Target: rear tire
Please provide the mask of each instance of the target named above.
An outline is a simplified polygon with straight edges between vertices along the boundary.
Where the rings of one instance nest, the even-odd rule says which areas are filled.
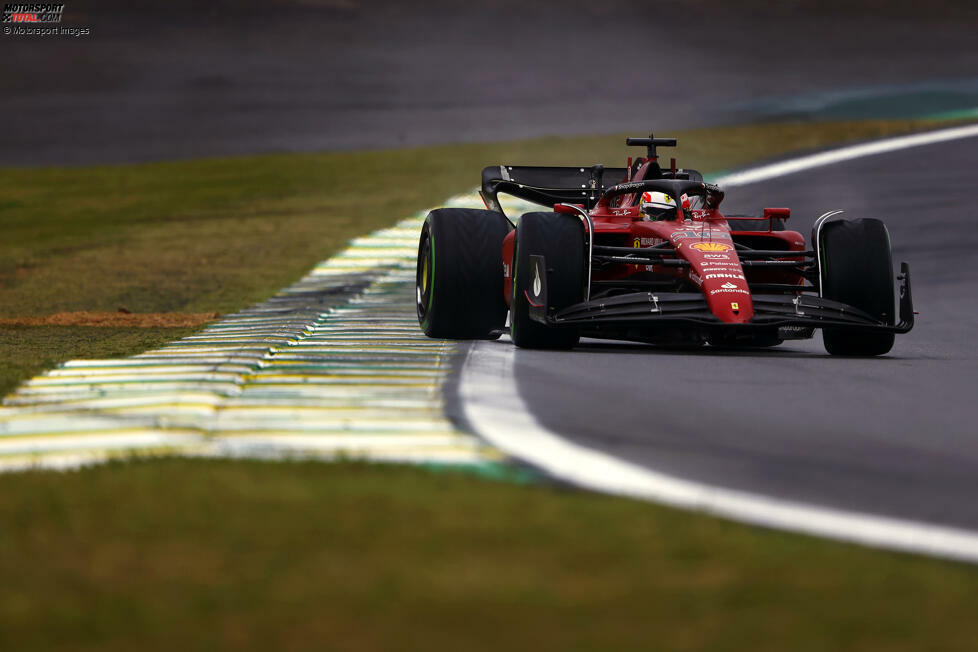
[[[893,324],[895,315],[894,280],[889,235],[882,221],[873,219],[831,221],[822,228],[819,242],[822,291],[824,297],[851,305],[888,324]],[[822,332],[825,349],[830,355],[853,356],[873,356],[885,354],[892,349],[895,333],[845,328],[825,328]]]
[[[502,257],[502,242],[512,226],[501,213],[486,210],[446,208],[431,211],[426,219],[420,236],[416,281],[417,312],[420,325],[427,336],[435,338],[460,339],[495,339],[504,327],[507,309],[504,297]]]
[[[584,297],[584,285],[587,268],[587,252],[584,226],[578,217],[542,212],[524,214],[518,223],[516,236],[510,320],[512,341],[519,347],[538,349],[570,349],[579,342],[578,329],[551,327],[530,319],[527,292],[531,286],[529,256],[542,254],[546,263],[547,300],[550,307],[559,310],[582,301]]]

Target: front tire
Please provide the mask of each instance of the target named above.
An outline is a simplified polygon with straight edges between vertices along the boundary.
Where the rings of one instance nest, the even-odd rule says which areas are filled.
[[[578,217],[542,212],[524,214],[517,225],[510,319],[512,340],[518,347],[538,349],[570,349],[579,342],[578,329],[551,327],[530,319],[527,293],[532,291],[531,265],[529,259],[530,255],[543,256],[546,262],[547,302],[550,308],[560,310],[583,300],[585,276],[587,271],[587,252],[584,226]]]
[[[893,324],[895,315],[894,280],[889,235],[882,221],[873,219],[831,221],[822,228],[819,242],[822,296],[854,306],[884,323]],[[894,333],[854,328],[825,328],[822,332],[825,349],[830,355],[851,356],[873,356],[882,355],[890,351],[894,342]]]
[[[431,211],[425,220],[420,238],[416,279],[417,314],[422,329],[428,337],[454,339],[495,339],[504,327],[507,309],[504,297],[502,257],[502,242],[512,226],[500,212],[472,209],[444,208]]]

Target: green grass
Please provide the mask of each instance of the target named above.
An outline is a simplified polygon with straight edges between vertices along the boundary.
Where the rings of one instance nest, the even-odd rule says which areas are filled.
[[[0,649],[142,650],[146,649],[513,650],[683,650],[866,651],[973,650],[977,637],[978,569],[767,531],[633,501],[547,487],[501,484],[464,474],[361,464],[275,463],[170,459],[112,464],[64,474],[44,472],[0,476]]]
[[[477,185],[482,166],[504,162],[539,164],[623,163],[625,156],[642,151],[623,147],[623,134],[365,152],[271,155],[119,166],[2,169],[0,182],[0,318],[35,316],[65,311],[100,311],[228,313],[263,299],[298,278],[319,261],[342,248],[350,238],[387,225]],[[822,124],[785,124],[682,131],[676,155],[681,165],[706,170],[722,170],[780,154],[935,126],[928,121],[877,121]],[[55,331],[21,329],[0,343],[0,359],[43,357],[43,364],[0,364],[0,396],[44,366],[80,356],[97,357],[133,353],[174,334],[164,329],[130,329],[128,348],[118,348],[119,336],[79,335],[64,328],[62,341],[50,347]]]
[[[190,334],[196,330],[191,328],[126,328],[104,327],[38,326],[0,326],[0,397],[11,392],[21,380],[33,377],[67,359],[82,358],[102,358],[123,357],[137,351],[155,348]]]

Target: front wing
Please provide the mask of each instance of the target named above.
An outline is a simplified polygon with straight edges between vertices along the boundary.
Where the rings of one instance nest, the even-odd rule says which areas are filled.
[[[636,325],[694,325],[727,328],[798,326],[808,328],[843,327],[905,333],[911,330],[914,324],[909,265],[902,262],[899,279],[899,324],[887,324],[850,305],[818,296],[802,294],[752,294],[754,317],[749,324],[726,324],[714,316],[701,293],[673,293],[635,292],[581,302],[559,310],[553,310],[548,307],[545,274],[541,279],[542,283],[530,304],[530,318],[552,326],[570,326],[583,327],[601,324]]]

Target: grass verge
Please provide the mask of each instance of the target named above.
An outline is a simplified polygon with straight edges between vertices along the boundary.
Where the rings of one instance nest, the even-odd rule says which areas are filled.
[[[978,569],[767,531],[638,502],[567,490],[496,483],[460,473],[359,464],[278,463],[170,459],[112,464],[64,474],[33,472],[0,477],[0,648],[13,650],[70,648],[76,650],[191,649],[483,650],[532,649],[545,650],[973,650],[978,631],[973,609],[978,597]]]
[[[0,397],[14,390],[18,383],[32,377],[69,359],[125,357],[139,351],[155,348],[195,332],[196,328],[134,328],[112,327],[46,326],[0,326]]]
[[[382,227],[476,185],[483,166],[503,162],[538,164],[622,163],[629,151],[623,146],[623,134],[380,151],[256,156],[132,165],[65,168],[0,169],[0,318],[44,317],[53,313],[77,311],[151,313],[228,313],[270,296],[357,236]],[[729,169],[764,157],[933,127],[934,121],[885,121],[757,125],[677,132],[681,146],[675,151],[681,165],[706,170]],[[150,333],[130,329],[128,336],[23,329],[0,344],[0,360],[43,355],[51,365],[70,358],[132,354],[170,333],[156,328]],[[4,395],[41,365],[0,364],[0,395]],[[116,346],[123,338],[133,343],[129,349]],[[60,332],[62,341],[49,347]]]

